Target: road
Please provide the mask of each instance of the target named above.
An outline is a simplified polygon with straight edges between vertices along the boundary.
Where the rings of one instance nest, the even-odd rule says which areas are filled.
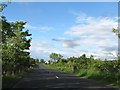
[[[104,90],[119,90],[117,89],[106,86],[105,85],[100,83],[96,81],[91,80],[82,78],[77,76],[73,75],[63,72],[58,71],[45,68],[44,66],[40,64],[38,68],[37,68],[31,72],[27,74],[17,83],[16,84],[13,88],[33,88],[37,90],[42,90],[46,89],[45,90],[49,88],[61,88],[67,90],[67,89],[70,90],[68,89],[77,90],[102,90],[106,89]]]

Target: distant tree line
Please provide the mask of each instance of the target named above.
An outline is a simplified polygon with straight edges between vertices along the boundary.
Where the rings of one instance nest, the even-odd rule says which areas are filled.
[[[92,68],[95,67],[93,68],[98,68],[100,70],[105,70],[113,72],[117,71],[116,72],[120,69],[118,68],[120,65],[118,65],[118,61],[116,60],[111,61],[107,60],[103,61],[99,59],[94,59],[94,57],[92,54],[89,58],[85,56],[87,55],[85,54],[81,55],[83,56],[77,57],[73,57],[75,56],[65,59],[64,60],[63,56],[59,54],[52,53],[50,54],[50,58],[51,58],[56,61],[53,62],[53,64],[64,65],[65,66],[66,64],[66,66],[74,71],[75,69],[77,71],[81,69],[88,69],[92,67]],[[56,60],[53,58],[58,58]],[[62,57],[58,57],[61,56],[62,56]],[[52,54],[52,58],[51,56]]]

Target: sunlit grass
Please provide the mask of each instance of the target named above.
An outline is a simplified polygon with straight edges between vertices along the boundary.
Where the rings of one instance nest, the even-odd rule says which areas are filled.
[[[50,64],[46,65],[45,63],[45,66],[51,69],[59,70],[62,71],[74,74],[78,76],[83,77],[88,79],[92,79],[100,82],[105,84],[109,86],[118,87],[120,88],[120,80],[119,82],[118,77],[120,77],[120,75],[115,73],[105,72],[104,72],[92,67],[88,69],[82,69],[78,70],[75,72],[73,72],[70,68],[66,67],[65,66],[65,65],[60,64],[62,65],[54,64]]]

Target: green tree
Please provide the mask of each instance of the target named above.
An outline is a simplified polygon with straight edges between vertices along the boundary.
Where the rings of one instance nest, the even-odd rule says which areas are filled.
[[[41,63],[45,63],[44,59],[41,59],[40,61]]]
[[[31,38],[27,38],[32,35],[27,32],[29,31],[24,29],[24,24],[25,26],[26,22],[21,22],[23,21],[17,22],[19,21],[15,22],[8,22],[4,16],[1,17],[2,21],[2,29],[0,30],[2,33],[2,56],[3,74],[7,74],[7,73],[11,74],[16,72],[18,71],[20,72],[26,70],[28,67],[29,69],[30,63],[30,56],[28,51],[30,46]]]
[[[119,27],[117,29],[114,28],[112,30],[113,33],[115,33],[118,36],[118,39],[119,39],[118,44],[120,43],[119,41],[120,41],[120,30]],[[117,64],[117,68],[118,68],[119,72],[120,73],[120,55],[118,54],[118,64]],[[118,51],[120,51],[118,47]],[[120,46],[118,45],[118,46]],[[118,52],[119,53],[119,52]]]
[[[112,30],[113,34],[114,32],[118,37],[119,39],[120,37],[120,33],[119,28],[115,29],[114,27]]]
[[[55,53],[51,53],[50,56],[50,57],[53,61],[57,61],[61,59],[63,56],[60,54]]]

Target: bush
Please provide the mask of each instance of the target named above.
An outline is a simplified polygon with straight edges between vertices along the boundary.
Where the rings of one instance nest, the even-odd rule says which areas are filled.
[[[81,69],[77,75],[80,76],[86,76],[87,74],[87,70],[85,69]]]

